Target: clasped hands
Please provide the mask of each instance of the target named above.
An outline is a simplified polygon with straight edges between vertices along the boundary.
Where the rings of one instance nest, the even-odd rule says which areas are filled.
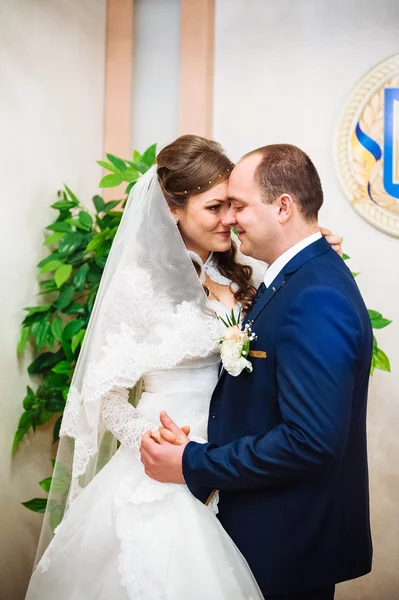
[[[188,435],[190,431],[190,427],[186,426],[180,429],[168,415],[164,410],[160,415],[161,427],[154,432],[149,431],[145,433],[142,439],[140,448],[141,460],[144,466],[145,472],[148,476],[160,482],[179,483],[184,483],[182,464],[182,459],[184,450],[189,441]]]

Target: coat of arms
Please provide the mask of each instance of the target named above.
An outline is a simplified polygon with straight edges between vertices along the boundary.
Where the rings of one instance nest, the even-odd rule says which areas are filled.
[[[338,174],[346,196],[354,208],[367,221],[384,232],[399,237],[399,54],[387,59],[376,66],[363,77],[351,94],[344,110],[339,127],[336,145],[336,159]]]

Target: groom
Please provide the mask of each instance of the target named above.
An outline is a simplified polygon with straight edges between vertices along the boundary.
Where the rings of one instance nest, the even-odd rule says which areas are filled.
[[[364,575],[371,570],[372,547],[370,534],[366,426],[367,395],[373,339],[368,313],[353,277],[339,256],[319,234],[317,219],[323,200],[322,188],[316,169],[307,155],[295,146],[281,144],[263,147],[245,156],[233,170],[229,183],[231,203],[229,222],[239,233],[242,252],[269,264],[252,310],[247,317],[257,338],[251,345],[252,373],[244,372],[237,377],[222,373],[211,401],[207,444],[192,443],[166,415],[162,415],[163,426],[181,435],[182,445],[158,444],[146,434],[142,443],[142,458],[147,474],[160,481],[185,482],[193,494],[204,501],[214,489],[220,490],[219,519],[247,560],[266,599],[293,600],[329,600],[333,598],[336,583]]]

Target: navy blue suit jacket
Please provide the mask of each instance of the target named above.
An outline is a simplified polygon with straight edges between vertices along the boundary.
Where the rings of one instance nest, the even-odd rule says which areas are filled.
[[[219,380],[211,401],[207,444],[188,443],[183,456],[184,478],[192,493],[204,501],[213,489],[220,489],[219,519],[247,560],[264,594],[293,593],[329,585],[366,574],[371,568],[372,548],[369,521],[369,502],[366,434],[366,410],[373,337],[368,313],[357,286],[348,268],[323,238],[304,249],[290,261],[259,300],[247,317],[257,337],[250,349],[266,352],[266,358],[252,358],[253,372],[234,377],[224,372]]]

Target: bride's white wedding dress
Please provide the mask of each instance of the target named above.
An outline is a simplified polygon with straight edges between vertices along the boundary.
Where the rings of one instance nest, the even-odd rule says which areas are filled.
[[[152,322],[158,333],[162,332],[158,355],[153,358],[153,368],[141,374],[139,364],[135,375],[143,377],[144,390],[136,409],[127,401],[128,391],[118,387],[103,396],[101,402],[101,418],[106,427],[122,442],[116,454],[72,503],[48,548],[34,571],[27,594],[27,600],[187,600],[260,600],[262,595],[245,560],[218,521],[216,496],[208,507],[193,497],[185,485],[159,483],[146,476],[140,459],[139,446],[143,432],[159,424],[159,414],[164,408],[178,424],[191,426],[190,438],[205,441],[210,399],[218,378],[219,353],[217,341],[224,329],[215,314],[206,314],[193,304],[184,301],[173,314],[168,312],[167,303],[157,309]],[[145,353],[145,343],[129,340],[124,351],[130,358]],[[172,367],[168,369],[156,369],[158,356],[169,356]],[[207,306],[225,315],[227,310],[220,302],[209,301]],[[137,287],[142,292],[145,281]],[[100,378],[101,364],[97,372]]]

